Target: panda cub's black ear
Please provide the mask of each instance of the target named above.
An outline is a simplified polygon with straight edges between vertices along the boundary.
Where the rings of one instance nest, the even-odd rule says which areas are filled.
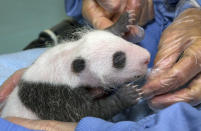
[[[72,61],[71,68],[72,72],[77,73],[78,73],[82,72],[85,68],[86,64],[84,59],[80,57],[77,58]]]

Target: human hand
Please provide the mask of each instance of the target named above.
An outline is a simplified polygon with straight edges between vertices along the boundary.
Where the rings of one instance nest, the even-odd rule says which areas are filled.
[[[135,10],[134,11],[136,15],[136,23],[141,26],[145,25],[148,21],[152,20],[154,16],[153,9],[153,5],[152,0],[83,0],[83,6],[82,11],[83,17],[91,23],[95,28],[100,29],[104,29],[114,24],[118,19],[123,12],[131,10]]]
[[[179,15],[174,21],[163,33],[160,42],[157,55],[155,59],[154,66],[148,81],[142,89],[144,93],[144,97],[151,98],[150,105],[153,109],[160,109],[170,105],[177,102],[187,102],[194,106],[201,103],[201,10],[194,8],[188,9]],[[187,88],[179,88],[185,85]]]
[[[77,123],[68,122],[64,122],[49,120],[31,120],[23,118],[13,117],[9,117],[5,118],[5,119],[11,122],[22,126],[29,129],[37,130],[54,131],[74,131],[77,124]]]
[[[25,70],[25,68],[24,68],[22,69],[21,69],[17,71],[4,82],[0,87],[0,103],[2,103],[8,96],[13,90],[19,81],[21,77]]]

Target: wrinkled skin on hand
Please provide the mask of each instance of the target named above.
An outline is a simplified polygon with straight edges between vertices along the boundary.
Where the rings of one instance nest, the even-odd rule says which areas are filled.
[[[115,21],[117,21],[121,14],[126,11],[130,10],[134,10],[136,15],[135,18],[135,23],[141,26],[145,25],[148,21],[152,20],[154,16],[152,0],[83,0],[83,2],[82,13],[84,18],[89,21],[89,23],[93,25],[93,27],[97,28],[98,29],[104,29],[114,24]]]
[[[158,49],[158,53],[156,57],[154,67],[151,73],[148,81],[142,89],[144,93],[144,96],[148,98],[152,98],[150,102],[150,106],[154,109],[160,109],[170,105],[177,102],[187,102],[194,106],[201,103],[201,10],[199,9],[188,9],[179,15],[169,27],[163,32]],[[185,85],[185,88],[179,88]]]

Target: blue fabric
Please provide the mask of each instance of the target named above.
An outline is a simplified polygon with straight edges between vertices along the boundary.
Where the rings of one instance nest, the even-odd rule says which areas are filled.
[[[150,24],[145,27],[144,26],[145,31],[145,35],[146,34],[144,38],[144,40],[143,40],[138,44],[142,47],[146,49],[150,52],[151,56],[150,63],[149,62],[149,67],[150,69],[153,65],[156,54],[158,50],[157,51],[159,41],[160,41],[161,32],[162,32],[161,28],[159,24],[155,22],[151,22]]]
[[[32,64],[33,61],[42,53],[47,49],[31,49],[33,50],[22,51],[24,52],[19,52],[11,54],[0,55],[0,85],[11,75],[17,70],[23,68],[27,67]]]
[[[166,0],[168,4],[177,4],[179,0]]]
[[[82,12],[81,14],[82,8],[82,0],[65,0],[65,8],[67,16],[70,16],[74,18],[80,22],[80,23],[84,23],[81,21],[83,21]]]
[[[175,16],[178,16],[180,13],[189,8],[196,8],[197,6],[198,5],[198,6],[201,5],[201,0],[198,0],[197,3],[197,4],[195,4],[196,0],[182,0],[178,3]]]
[[[159,112],[158,113],[145,118],[137,122],[128,121],[124,121],[115,123],[105,121],[101,119],[92,117],[86,117],[81,120],[78,124],[76,128],[76,131],[200,131],[201,129],[201,111],[199,111],[188,104],[184,103],[177,103]]]

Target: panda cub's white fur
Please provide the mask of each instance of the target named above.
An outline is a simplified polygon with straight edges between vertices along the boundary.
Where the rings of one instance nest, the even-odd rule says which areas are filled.
[[[111,87],[123,84],[134,79],[136,76],[140,76],[145,74],[147,70],[147,62],[150,58],[148,51],[117,36],[116,36],[109,32],[105,31],[94,30],[87,33],[80,39],[78,41],[70,42],[65,42],[48,50],[37,59],[26,71],[22,77],[22,84],[19,84],[10,95],[1,113],[1,117],[13,116],[22,117],[30,119],[50,119],[66,121],[78,121],[82,117],[90,115],[105,118],[107,119],[107,111],[102,110],[98,106],[106,102],[105,108],[111,110],[111,115],[115,114],[124,108],[133,105],[134,103],[129,103],[131,99],[135,100],[134,95],[122,96],[120,92],[119,93],[120,100],[112,95],[108,96],[108,100],[102,101],[97,105],[97,109],[96,111],[96,104],[90,106],[90,102],[82,102],[82,96],[84,100],[86,95],[88,101],[89,95],[84,91],[86,94],[79,94],[75,96],[75,98],[72,94],[72,98],[79,100],[69,105],[68,101],[63,105],[54,101],[54,98],[50,99],[56,103],[50,103],[49,107],[39,101],[36,106],[40,106],[36,109],[32,107],[35,105],[29,104],[36,99],[28,101],[30,98],[28,97],[24,100],[26,94],[27,87],[22,86],[31,83],[31,85],[37,85],[37,83],[46,84],[41,92],[45,92],[45,88],[51,85],[55,88],[62,88],[64,91],[66,87],[70,93],[74,90],[79,90],[85,86],[92,88],[103,87],[105,91]],[[127,106],[122,104],[122,108],[114,110],[109,108],[114,102],[111,101],[119,102],[123,101],[130,104]],[[57,110],[63,108],[61,111],[66,111],[66,117],[61,119],[60,120],[60,115],[56,116],[50,116]],[[79,103],[87,103],[86,107],[93,106],[95,111],[93,115],[91,108],[85,112],[83,108],[79,110]],[[84,69],[80,69],[80,67],[74,67],[72,63],[77,59],[81,60],[75,62],[81,63]],[[122,60],[122,53],[125,64],[120,66],[114,64],[118,63],[118,59]],[[39,111],[39,108],[46,110],[50,108],[53,110],[47,112]],[[99,116],[100,112],[97,112],[97,110],[106,113],[104,116]],[[41,93],[38,87],[35,89],[39,91],[32,91],[35,93]],[[63,102],[61,96],[54,96]],[[68,106],[74,110],[75,111],[70,112]],[[74,116],[74,112],[80,114],[79,116]],[[52,109],[51,105],[56,106],[54,110]],[[130,90],[128,91],[121,91],[129,94]],[[119,58],[115,58],[115,52]],[[46,99],[42,95],[40,99]],[[91,97],[89,101],[95,101]],[[25,92],[20,94],[23,89]],[[78,69],[78,72],[74,71]],[[78,95],[81,98],[77,98]],[[78,105],[74,103],[78,102]],[[33,93],[28,91],[27,91],[29,93]],[[110,99],[115,99],[110,101]]]

